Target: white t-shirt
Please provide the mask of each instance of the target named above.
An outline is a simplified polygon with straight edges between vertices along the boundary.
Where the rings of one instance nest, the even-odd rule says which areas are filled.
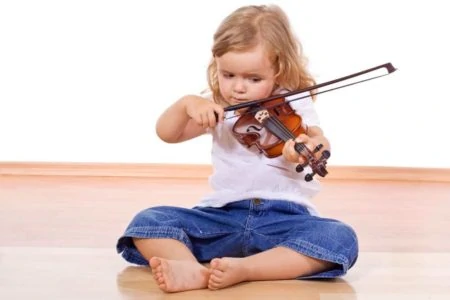
[[[211,153],[212,157],[213,173],[209,178],[209,182],[214,191],[201,199],[198,206],[207,207],[221,207],[231,202],[254,198],[291,201],[305,205],[312,215],[319,215],[317,209],[309,200],[320,191],[320,183],[314,179],[308,183],[304,179],[306,173],[312,170],[308,167],[301,173],[297,173],[295,169],[297,165],[284,159],[282,155],[275,158],[267,158],[255,145],[249,148],[241,144],[233,135],[232,128],[238,118],[227,118],[234,116],[235,112],[225,112],[225,121],[210,131],[213,141]],[[302,123],[308,126],[319,126],[319,119],[310,96],[303,99],[290,102],[291,106],[302,118]],[[205,93],[203,97],[211,99],[211,93]]]

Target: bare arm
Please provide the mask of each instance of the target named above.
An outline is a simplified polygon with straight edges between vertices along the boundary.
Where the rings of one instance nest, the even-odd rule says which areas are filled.
[[[156,125],[156,133],[162,140],[168,143],[177,143],[191,139],[201,135],[205,133],[207,128],[216,126],[216,118],[213,112],[216,112],[219,116],[219,120],[223,120],[223,108],[212,102],[199,96],[193,95],[187,95],[180,99],[164,111],[162,115],[159,118]]]

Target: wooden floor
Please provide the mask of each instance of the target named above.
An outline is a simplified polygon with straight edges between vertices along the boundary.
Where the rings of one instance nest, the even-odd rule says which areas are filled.
[[[287,281],[246,283],[219,291],[202,290],[173,294],[162,294],[153,281],[149,268],[130,265],[115,252],[116,240],[135,213],[141,209],[160,204],[167,204],[190,207],[209,189],[206,180],[196,180],[141,178],[117,178],[50,176],[0,176],[0,299],[228,299],[318,299],[322,300],[345,299],[420,299],[437,300],[450,299],[450,183],[415,182],[347,181],[329,180],[323,183],[324,189],[315,202],[323,215],[339,219],[353,226],[359,235],[361,252],[357,264],[344,278],[331,281]]]

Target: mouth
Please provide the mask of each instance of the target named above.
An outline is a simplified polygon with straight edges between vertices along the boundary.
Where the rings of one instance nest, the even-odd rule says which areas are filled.
[[[247,102],[247,99],[240,99],[232,97],[230,100],[232,101],[230,102],[239,103]]]

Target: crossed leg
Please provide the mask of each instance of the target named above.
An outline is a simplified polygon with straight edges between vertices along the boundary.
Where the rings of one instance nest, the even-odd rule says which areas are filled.
[[[211,261],[210,272],[211,274],[208,283],[208,288],[213,290],[227,287],[245,281],[274,280],[285,280],[318,273],[335,267],[334,263],[320,260],[303,255],[288,248],[278,247],[254,255],[242,258],[216,258]]]

